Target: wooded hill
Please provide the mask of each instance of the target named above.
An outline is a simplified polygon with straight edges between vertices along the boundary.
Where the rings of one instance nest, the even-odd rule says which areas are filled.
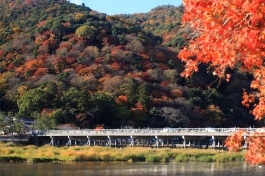
[[[177,57],[179,51],[194,35],[188,27],[181,26],[181,19],[183,12],[183,7],[165,6],[156,7],[149,12],[129,15],[125,14],[110,16],[92,10],[88,7],[72,4],[65,0],[0,0],[0,104],[1,116],[34,118],[37,122],[36,127],[41,129],[54,128],[60,124],[71,123],[81,128],[94,128],[99,124],[104,124],[105,128],[137,127],[226,127],[239,126],[246,127],[254,125],[253,118],[248,109],[244,109],[241,103],[242,89],[249,87],[251,76],[232,69],[234,75],[229,82],[221,81],[208,73],[206,65],[190,79],[184,79],[180,75],[183,69],[182,63]],[[0,126],[7,125],[2,122]]]

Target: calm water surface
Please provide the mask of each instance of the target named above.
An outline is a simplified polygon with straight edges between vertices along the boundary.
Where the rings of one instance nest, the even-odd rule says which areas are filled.
[[[0,163],[0,175],[3,176],[135,176],[139,175],[144,176],[265,176],[265,166],[252,167],[247,164],[243,162],[227,163],[200,163],[196,162],[188,163],[170,162],[166,164],[135,163],[119,162],[84,162],[80,163]]]

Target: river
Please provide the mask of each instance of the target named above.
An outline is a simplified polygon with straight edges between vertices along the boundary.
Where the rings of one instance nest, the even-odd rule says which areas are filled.
[[[138,176],[136,175],[145,176],[212,176],[265,176],[265,166],[258,166],[252,167],[247,164],[243,162],[223,163],[209,163],[195,162],[181,163],[173,161],[166,164],[156,163],[156,164],[141,162],[134,163],[122,162],[91,162],[69,163],[0,163],[0,175],[3,176]]]

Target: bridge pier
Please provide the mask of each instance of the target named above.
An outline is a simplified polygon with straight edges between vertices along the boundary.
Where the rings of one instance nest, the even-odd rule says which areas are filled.
[[[186,148],[186,140],[185,136],[182,136],[183,142],[183,148]]]
[[[131,138],[131,146],[134,147],[134,139],[132,135]]]
[[[51,135],[50,137],[51,141],[50,139],[50,145],[52,145],[53,147],[54,143],[54,139]]]
[[[66,145],[71,146],[71,141],[72,143],[70,136],[68,136],[68,143],[67,141]]]
[[[112,144],[111,138],[112,137],[108,136],[108,144],[110,148],[111,146],[111,142]],[[116,147],[116,142],[115,145]],[[116,140],[116,139],[115,138],[115,140]]]
[[[91,146],[91,143],[90,138],[91,137],[87,136],[87,140],[86,144],[90,146]]]
[[[158,148],[159,146],[159,141],[158,136],[155,136],[156,142],[155,143],[155,147]]]
[[[215,145],[215,138],[216,137],[212,136],[212,147],[214,150],[216,146]]]

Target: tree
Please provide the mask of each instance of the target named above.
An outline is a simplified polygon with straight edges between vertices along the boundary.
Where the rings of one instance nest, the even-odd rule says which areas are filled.
[[[9,112],[8,115],[6,115],[2,112],[0,110],[0,132],[3,134],[8,134],[21,133],[24,128],[24,124],[22,120],[17,117],[12,113]]]
[[[39,130],[44,130],[55,129],[57,123],[55,118],[53,117],[49,117],[45,116],[40,113],[36,113],[35,111],[34,115],[33,115],[36,120],[34,121],[36,121],[35,128]]]
[[[137,95],[134,93],[138,91],[137,90],[138,85],[136,80],[132,79],[127,79],[122,83],[124,84],[120,85],[119,90],[118,90],[120,94],[124,94],[128,99],[128,103],[131,105],[135,104],[137,101]]]
[[[80,111],[83,112],[87,109],[87,105],[86,98],[87,100],[87,95],[82,92],[75,87],[70,87],[66,92],[65,90],[60,98],[60,100],[65,109],[70,110],[75,109]]]
[[[181,126],[186,126],[190,121],[190,120],[185,113],[183,113],[182,108],[177,109],[172,107],[162,107],[158,112],[161,117],[165,118],[165,122],[168,123],[166,124],[172,127]]]
[[[90,39],[94,39],[96,31],[97,31],[95,27],[94,26],[82,25],[84,26],[80,26],[76,31],[76,35],[80,37],[86,37]]]
[[[113,95],[112,95],[108,93],[101,92],[97,92],[89,95],[89,99],[90,107],[94,107],[96,110],[96,116],[98,124],[103,124],[107,126],[110,126],[112,122],[112,115],[113,111],[114,99]]]
[[[145,110],[147,110],[150,102],[149,93],[150,95],[148,85],[145,83],[141,83],[138,88],[139,97],[138,102],[142,105]]]
[[[47,104],[48,99],[47,98],[47,94],[42,89],[38,88],[34,89],[31,89],[26,92],[18,99],[17,103],[19,110],[19,114],[24,115],[29,115],[33,112],[35,111],[40,112]]]
[[[259,92],[251,93],[244,92],[242,103],[248,107],[253,107],[252,113],[255,117],[255,119],[260,120],[265,117],[265,86],[264,82],[265,68],[264,62],[265,56],[265,3],[261,0],[225,0],[221,1],[215,0],[183,0],[185,11],[182,21],[184,24],[188,24],[192,27],[194,31],[191,35],[191,39],[188,46],[183,49],[179,54],[179,58],[186,63],[185,68],[181,75],[188,78],[193,73],[198,71],[199,64],[205,64],[209,66],[212,73],[220,78],[229,81],[230,75],[227,71],[229,69],[241,69],[254,75],[251,84],[251,88],[256,90]],[[253,164],[265,164],[265,157],[263,154],[265,151],[265,147],[261,146],[262,150],[260,149],[256,152],[248,153],[247,161]],[[253,145],[249,145],[248,152],[253,151]],[[263,141],[265,137],[259,135],[260,141]],[[257,163],[255,158],[262,157]],[[251,141],[258,141],[256,140],[250,140]]]

